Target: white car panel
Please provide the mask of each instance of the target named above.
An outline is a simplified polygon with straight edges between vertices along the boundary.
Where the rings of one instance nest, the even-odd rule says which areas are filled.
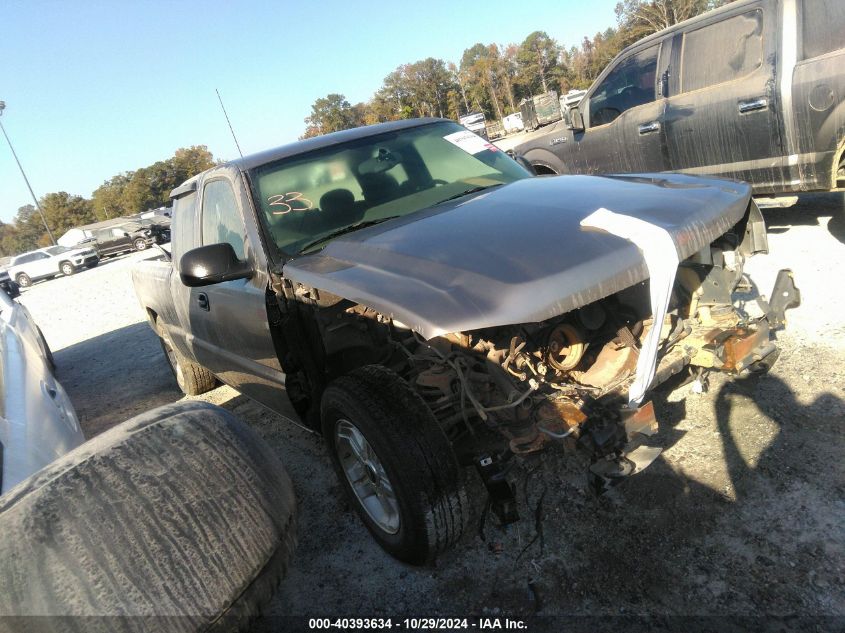
[[[12,300],[4,293],[0,292],[0,442],[2,446],[2,480],[0,486],[0,495],[57,458],[84,442],[84,437],[70,399],[50,370],[40,333],[25,307]]]

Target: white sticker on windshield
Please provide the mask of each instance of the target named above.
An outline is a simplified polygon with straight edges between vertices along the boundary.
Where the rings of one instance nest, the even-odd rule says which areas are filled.
[[[498,151],[497,147],[470,131],[460,131],[444,136],[444,139],[468,153],[473,155],[485,150]]]

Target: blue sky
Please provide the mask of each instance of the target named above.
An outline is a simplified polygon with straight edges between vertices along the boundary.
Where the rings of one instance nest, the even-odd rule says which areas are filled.
[[[366,0],[307,2],[217,2],[97,0],[59,2],[5,0],[0,11],[0,99],[8,104],[1,118],[38,197],[57,190],[86,196],[111,176],[169,157],[180,146],[207,145],[217,158],[233,158],[237,154],[214,91],[219,88],[245,154],[293,141],[301,134],[313,100],[330,92],[343,92],[352,103],[368,99],[388,73],[399,65],[431,56],[458,63],[463,50],[476,42],[517,43],[534,30],[544,30],[566,46],[578,44],[582,37],[615,25],[614,0],[559,0],[543,3],[490,0],[475,2],[373,2]],[[4,139],[0,138],[0,220],[9,221],[20,206],[32,201]]]

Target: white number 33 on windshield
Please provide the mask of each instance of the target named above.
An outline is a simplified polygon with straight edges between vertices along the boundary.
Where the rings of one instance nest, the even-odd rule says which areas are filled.
[[[272,215],[284,215],[293,211],[304,211],[309,210],[313,207],[313,203],[309,200],[302,197],[302,193],[298,192],[288,192],[283,194],[269,196],[267,204],[271,207],[280,207],[271,211]]]

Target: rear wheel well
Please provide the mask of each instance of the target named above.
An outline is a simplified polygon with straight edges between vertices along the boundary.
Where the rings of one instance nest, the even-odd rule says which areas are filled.
[[[533,164],[536,175],[558,175],[556,171],[550,167],[546,165],[542,164],[538,164]]]

